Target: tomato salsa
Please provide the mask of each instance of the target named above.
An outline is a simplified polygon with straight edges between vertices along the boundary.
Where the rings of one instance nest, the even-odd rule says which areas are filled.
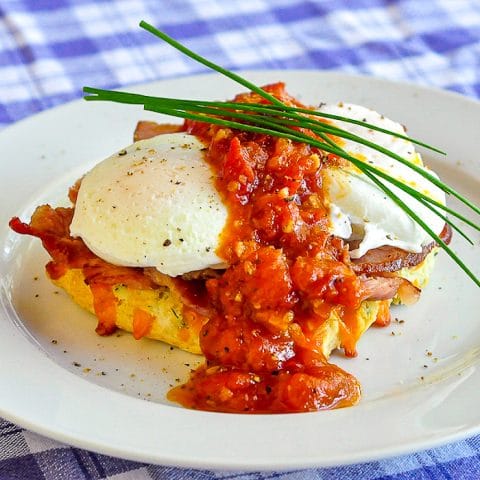
[[[350,266],[348,249],[342,240],[329,235],[327,214],[322,195],[322,168],[343,161],[312,146],[256,133],[243,132],[199,122],[186,121],[185,130],[203,139],[208,146],[207,159],[217,173],[217,188],[229,210],[228,224],[224,230],[218,252],[231,265],[222,276],[207,281],[206,285],[213,312],[201,331],[200,344],[207,363],[193,372],[189,381],[171,391],[167,397],[190,408],[227,412],[299,412],[348,406],[356,403],[360,396],[360,386],[355,378],[338,367],[329,363],[322,352],[319,332],[324,322],[333,314],[341,317],[343,344],[351,346],[347,354],[354,355],[356,338],[348,323],[348,318],[359,306],[363,299],[360,281]],[[282,83],[264,87],[268,92],[288,105],[304,106],[287,94]],[[238,95],[234,101],[262,103],[266,101],[256,93]]]

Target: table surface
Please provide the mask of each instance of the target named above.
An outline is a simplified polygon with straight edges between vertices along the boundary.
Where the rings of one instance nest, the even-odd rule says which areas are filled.
[[[0,128],[33,114],[81,96],[81,87],[86,84],[109,88],[202,72],[204,68],[173,51],[159,47],[159,42],[143,33],[137,26],[139,20],[146,19],[201,54],[230,69],[322,69],[364,74],[448,89],[473,98],[480,98],[480,2],[476,0],[331,0],[302,1],[298,0],[193,0],[189,1],[125,0],[0,0]],[[381,461],[335,468],[310,469],[294,472],[245,473],[198,471],[142,464],[113,458],[60,444],[0,419],[0,479],[165,479],[272,479],[297,480],[350,478],[375,479],[480,479],[480,436],[419,453]]]

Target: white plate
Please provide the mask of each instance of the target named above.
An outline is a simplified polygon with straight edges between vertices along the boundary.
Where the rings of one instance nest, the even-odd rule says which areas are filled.
[[[129,459],[179,466],[231,469],[287,469],[344,464],[386,457],[430,447],[480,431],[480,380],[479,357],[480,333],[480,297],[478,289],[441,253],[432,283],[415,307],[394,309],[393,316],[397,318],[390,327],[371,329],[359,344],[359,357],[348,360],[336,354],[332,360],[360,378],[364,394],[359,406],[335,411],[271,416],[219,414],[187,410],[168,403],[164,396],[169,387],[184,378],[199,359],[146,339],[136,342],[127,334],[103,338],[94,333],[95,319],[75,306],[46,280],[42,268],[47,259],[37,241],[14,234],[6,226],[10,216],[19,215],[25,219],[41,202],[63,203],[69,185],[95,163],[130,142],[137,119],[160,118],[134,107],[78,101],[27,119],[0,133],[0,281],[0,415],[29,429],[79,447]],[[281,80],[286,81],[290,92],[311,103],[342,100],[368,105],[409,126],[411,134],[447,150],[448,158],[426,154],[427,161],[443,178],[480,204],[479,104],[453,94],[380,80],[329,73],[289,71],[285,72],[252,72],[246,75],[258,84]],[[141,92],[166,96],[227,99],[240,90],[237,85],[217,75],[176,79],[138,87]],[[479,274],[479,236],[475,234],[476,251],[455,237],[453,246]]]

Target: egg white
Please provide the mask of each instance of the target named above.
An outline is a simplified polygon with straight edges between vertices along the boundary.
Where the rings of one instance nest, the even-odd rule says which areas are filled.
[[[187,272],[213,267],[223,266],[223,259],[216,254],[220,236],[227,219],[227,210],[214,186],[214,173],[204,159],[205,147],[195,136],[179,133],[160,135],[147,140],[140,141],[113,155],[97,165],[83,177],[70,230],[73,236],[81,237],[91,251],[111,264],[135,267],[155,267],[161,272],[171,276],[177,276]]]
[[[420,252],[425,244],[431,241],[430,236],[378,187],[354,166],[350,165],[342,168],[328,168],[323,171],[324,196],[329,210],[331,233],[347,240],[356,240],[360,242],[358,246],[350,252],[352,258],[359,258],[369,250],[386,245],[394,246],[412,252]],[[339,145],[351,155],[380,169],[386,173],[445,205],[445,194],[420,174],[390,157],[371,148],[350,140],[338,139]],[[357,125],[335,120],[329,120],[332,124],[383,147],[419,166],[423,165],[420,154],[416,152],[412,142]],[[342,116],[361,121],[405,135],[404,128],[399,124],[370,109],[357,105],[341,103],[321,106],[319,110],[325,113]],[[435,233],[439,234],[444,226],[444,220],[406,193],[391,185],[387,184],[395,194],[399,197],[430,226]],[[430,174],[436,174],[424,167]]]

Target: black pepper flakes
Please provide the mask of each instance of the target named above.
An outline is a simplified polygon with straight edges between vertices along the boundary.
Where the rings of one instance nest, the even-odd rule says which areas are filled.
[[[123,156],[127,154],[127,151],[124,149],[118,152],[118,156]]]
[[[171,241],[170,239],[165,239],[163,243],[163,246],[166,247],[170,246],[172,242]]]

